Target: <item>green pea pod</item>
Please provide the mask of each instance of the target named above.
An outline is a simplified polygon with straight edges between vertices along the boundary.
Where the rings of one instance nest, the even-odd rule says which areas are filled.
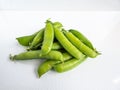
[[[61,45],[61,47],[62,45],[64,49],[74,57],[78,59],[82,58],[83,55],[82,52],[81,52],[68,40],[65,36],[61,30],[61,29],[54,27],[55,35],[56,39],[58,40]]]
[[[74,68],[84,61],[86,58],[87,57],[83,57],[79,59],[76,59],[74,58],[67,61],[66,62],[55,65],[54,66],[54,70],[60,73],[70,70]]]
[[[54,30],[52,22],[47,20],[46,23],[44,34],[43,41],[41,49],[41,53],[42,51],[41,55],[45,55],[50,52],[51,49],[53,44],[54,36]]]
[[[31,35],[25,36],[20,37],[16,38],[19,43],[20,44],[24,46],[29,46],[29,45],[32,41],[39,31]]]
[[[76,47],[83,53],[88,56],[92,58],[94,58],[99,54],[97,53],[92,49],[87,46],[83,43],[74,35],[70,32],[64,32],[65,35],[75,47]]]
[[[18,37],[18,38],[16,38],[19,43],[20,44],[24,46],[29,46],[31,42],[32,42],[35,36],[39,33],[39,31],[31,35],[28,35],[28,36],[22,36],[22,37]],[[58,22],[54,22],[53,25],[55,25],[56,27],[62,27],[62,24]],[[35,42],[33,42],[33,44],[31,45],[31,47],[34,46],[37,42],[36,42],[37,40],[36,39],[38,39],[38,36],[42,37],[40,35],[43,35],[41,34],[37,36],[36,39],[34,40]],[[41,41],[41,39],[40,40]],[[38,40],[39,41],[39,40]]]
[[[68,30],[73,34],[79,39],[86,45],[90,48],[94,50],[94,48],[91,42],[89,41],[91,40],[89,40],[80,32],[76,30],[72,29]]]
[[[42,43],[43,39],[44,28],[40,30],[34,38],[30,45],[29,49],[31,49],[40,43]]]
[[[46,61],[39,65],[37,72],[38,72],[38,76],[40,77],[44,74],[49,71],[56,62],[57,61],[47,60]]]
[[[38,69],[38,73],[39,77],[40,77],[51,69],[52,69],[52,68],[55,64],[62,63],[62,61],[58,61],[52,60],[47,59],[47,60],[43,62],[43,63],[39,65]],[[67,53],[63,53],[63,61],[65,61],[71,59],[73,57],[71,55]]]
[[[17,55],[11,56],[10,57],[11,60],[24,60],[37,59],[43,58],[48,59],[61,60],[63,60],[63,56],[61,52],[53,50],[51,50],[48,54],[40,56],[41,52],[41,50],[37,50],[35,51],[29,51],[21,53]]]

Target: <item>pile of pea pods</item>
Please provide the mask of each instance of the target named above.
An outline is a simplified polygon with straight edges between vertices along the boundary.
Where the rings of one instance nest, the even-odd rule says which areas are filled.
[[[37,70],[38,74],[39,78],[40,77],[47,72],[52,69],[56,70],[55,71],[60,73],[63,72],[70,70],[74,68],[84,61],[85,61],[87,57],[94,58],[100,54],[93,46],[91,42],[80,32],[74,29],[66,30],[64,29],[62,24],[59,22],[53,22],[49,20],[46,20],[45,25],[45,27],[31,35],[25,36],[20,37],[16,38],[20,45],[21,44],[22,46],[26,46],[26,51],[16,55],[10,55],[10,59],[14,61],[15,60],[32,60],[39,59],[43,60],[44,59],[45,61],[39,65]]]

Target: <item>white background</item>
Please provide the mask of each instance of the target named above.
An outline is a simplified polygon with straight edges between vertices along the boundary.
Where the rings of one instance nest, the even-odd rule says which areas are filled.
[[[85,11],[83,10],[88,11],[90,10],[95,11],[103,11],[103,10],[107,11],[120,10],[120,0],[0,0],[0,10],[33,10],[48,11],[82,11],[80,10]]]
[[[54,12],[44,11],[46,12],[38,11],[1,11],[0,14],[0,90],[120,90],[120,58],[119,60],[120,52],[120,12],[110,11],[92,11],[72,12],[74,11],[68,12],[69,11],[58,12],[52,11]],[[63,73],[57,73],[53,71],[50,71],[44,75],[39,79],[36,72],[37,70],[38,65],[40,64],[41,60],[21,61],[16,61],[15,63],[9,60],[9,54],[16,54],[24,51],[24,47],[20,46],[16,40],[15,39],[15,38],[20,36],[32,34],[33,33],[41,28],[43,28],[45,24],[45,20],[49,18],[53,21],[58,21],[62,22],[65,28],[68,29],[72,28],[77,29],[90,39],[91,41],[98,50],[99,51],[103,54],[94,59],[88,59],[83,63],[74,69],[70,71]]]

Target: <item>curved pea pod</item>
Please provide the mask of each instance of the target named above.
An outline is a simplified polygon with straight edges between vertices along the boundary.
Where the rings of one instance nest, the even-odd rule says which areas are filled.
[[[45,54],[49,53],[52,47],[54,38],[54,30],[52,22],[47,20],[46,23],[44,34],[43,41],[41,49],[41,53],[42,51],[41,55],[45,55]]]
[[[64,32],[65,36],[70,40],[72,44],[78,48],[81,52],[88,56],[92,58],[94,58],[99,54],[93,50],[80,41],[79,39],[70,32]]]
[[[29,46],[29,45],[32,41],[39,31],[31,35],[25,36],[20,37],[16,38],[19,43],[20,44],[24,46]]]
[[[86,37],[80,32],[76,30],[72,29],[68,30],[73,34],[85,44],[85,45],[94,50],[94,48],[91,42],[89,42],[91,41],[86,38],[88,37]]]
[[[41,58],[50,59],[59,60],[63,60],[63,56],[61,52],[53,50],[51,50],[48,54],[40,56],[41,52],[41,50],[38,50],[34,51],[29,51],[21,53],[17,55],[11,56],[10,57],[11,60],[24,60],[37,59],[43,59]]]
[[[58,40],[61,45],[61,47],[62,45],[64,49],[70,54],[74,57],[78,59],[82,58],[84,55],[71,43],[65,36],[62,31],[58,28],[54,27],[55,35],[56,39]]]
[[[43,40],[44,28],[40,30],[34,38],[30,45],[29,49],[32,49],[33,48],[40,43],[42,43]]]
[[[37,72],[38,72],[38,76],[40,77],[51,69],[52,69],[53,65],[57,62],[53,60],[46,60],[46,61],[39,65]]]
[[[38,72],[38,76],[40,77],[51,69],[52,69],[52,68],[55,64],[62,63],[62,61],[56,61],[51,59],[47,59],[47,60],[43,62],[43,63],[39,65],[37,72]],[[67,53],[63,53],[63,61],[65,61],[71,59],[73,57],[71,55]]]
[[[83,58],[79,59],[74,58],[67,61],[66,62],[55,65],[54,66],[54,70],[60,73],[68,71],[74,68],[84,61],[86,58],[87,57],[81,57]]]

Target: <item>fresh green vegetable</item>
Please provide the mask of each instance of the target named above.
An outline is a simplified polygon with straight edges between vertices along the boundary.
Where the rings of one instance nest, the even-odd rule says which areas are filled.
[[[52,69],[52,68],[55,64],[62,63],[62,61],[48,60],[45,61],[41,64],[39,65],[38,69],[38,73],[39,77],[40,77],[51,69]],[[67,53],[63,53],[63,61],[69,60],[69,59],[73,57],[71,55]]]
[[[89,41],[91,40],[89,40],[80,32],[76,30],[72,29],[68,30],[73,34],[85,44],[85,45],[94,50],[94,48],[91,42]]]
[[[55,36],[59,42],[64,48],[67,52],[68,50],[68,54],[69,53],[74,57],[78,59],[82,58],[84,55],[71,43],[64,35],[59,29],[60,28],[54,28],[55,32]]]
[[[55,71],[59,72],[60,73],[70,70],[74,68],[84,61],[86,58],[84,55],[82,58],[78,59],[74,58],[67,61],[63,63],[58,64],[54,66]]]
[[[54,37],[54,29],[52,23],[52,22],[47,20],[46,23],[45,31],[44,32],[44,36],[43,43],[41,48],[41,52],[43,52],[39,55],[45,55],[50,52],[50,51],[52,48]]]
[[[51,69],[52,69],[52,67],[56,62],[53,60],[54,61],[50,60],[46,60],[46,61],[39,65],[37,72],[38,72],[38,76],[40,77]]]
[[[81,52],[88,56],[92,58],[95,58],[98,54],[93,50],[87,46],[83,43],[76,37],[70,32],[64,32],[65,36],[70,40],[72,44],[78,48]]]
[[[26,46],[27,46],[26,49],[28,51],[20,53],[16,55],[10,55],[10,59],[14,61],[14,60],[19,61],[17,60],[26,61],[33,59],[35,60],[38,59],[46,59],[43,63],[38,66],[37,73],[39,77],[40,77],[53,68],[55,71],[60,73],[63,72],[70,70],[74,68],[84,61],[88,57],[94,58],[98,55],[100,54],[93,46],[91,42],[80,32],[76,30],[72,29],[71,29],[68,31],[66,31],[63,27],[62,23],[58,22],[51,22],[49,18],[49,20],[46,20],[45,27],[41,29],[37,32],[31,35],[25,36],[20,37],[16,38],[21,45]]]
[[[63,60],[63,56],[61,52],[53,50],[51,50],[48,54],[44,55],[41,55],[40,57],[41,52],[42,54],[41,50],[37,50],[33,51],[29,51],[21,53],[17,55],[11,56],[10,57],[11,60],[24,60],[37,59],[43,58],[50,59],[59,60]]]
[[[31,49],[35,47],[37,45],[41,43],[42,43],[43,39],[44,28],[40,30],[34,38],[30,45],[29,49]]]
[[[35,34],[27,36],[24,36],[16,38],[18,40],[19,44],[23,45],[24,46],[29,46],[29,45],[32,41],[36,35],[38,33],[35,33]]]

